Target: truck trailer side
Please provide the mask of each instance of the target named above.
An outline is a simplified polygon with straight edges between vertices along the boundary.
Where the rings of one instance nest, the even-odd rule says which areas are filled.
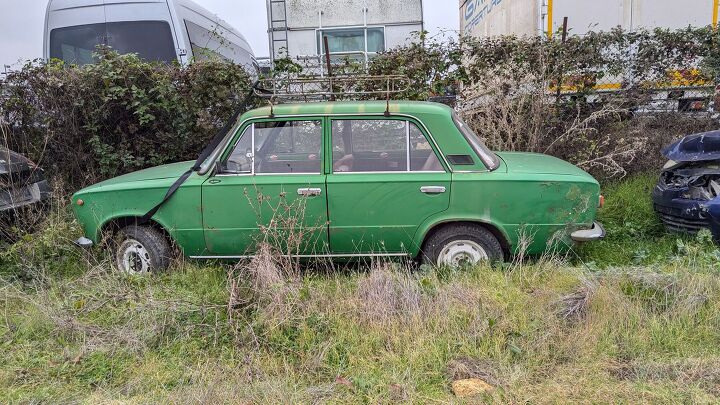
[[[570,33],[582,35],[590,31],[607,31],[618,26],[628,30],[660,28],[679,29],[690,26],[699,27],[718,24],[718,10],[720,0],[604,0],[600,1],[594,0],[460,0],[460,24],[462,34],[481,37],[500,35],[539,35],[544,34],[551,36],[562,27],[564,18],[568,16],[568,26]]]

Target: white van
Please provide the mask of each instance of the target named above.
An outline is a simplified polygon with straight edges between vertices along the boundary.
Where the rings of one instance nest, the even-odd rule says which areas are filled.
[[[252,72],[256,72],[257,64],[250,45],[240,33],[225,22],[190,0],[50,0],[47,7],[44,42],[44,59],[56,58],[72,64],[84,64],[93,63],[92,55],[97,45],[104,44],[121,53],[135,53],[145,60],[167,62],[176,61],[184,65],[196,60],[219,58],[245,66]]]

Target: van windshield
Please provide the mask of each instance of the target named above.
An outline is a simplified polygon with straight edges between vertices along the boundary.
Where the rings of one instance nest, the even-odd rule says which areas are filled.
[[[457,114],[453,113],[452,116],[454,122],[457,127],[477,154],[487,168],[492,171],[498,168],[500,164],[500,160],[498,156],[489,149],[487,147],[479,138],[475,133]]]
[[[171,62],[177,60],[174,42],[169,24],[163,21],[126,21],[83,25],[53,29],[50,35],[50,57],[60,59],[68,63],[82,65],[94,62],[92,55],[98,45],[107,45],[122,54],[129,53],[136,53],[142,59],[148,61]]]

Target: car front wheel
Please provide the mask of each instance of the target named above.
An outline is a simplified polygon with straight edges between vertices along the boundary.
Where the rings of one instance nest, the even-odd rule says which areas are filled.
[[[483,227],[469,224],[447,226],[439,230],[430,236],[423,248],[423,262],[427,264],[441,266],[459,267],[488,262],[492,263],[502,261],[504,256],[501,244],[493,234]]]
[[[172,252],[170,245],[162,233],[153,228],[144,226],[129,226],[122,229],[119,233],[115,243],[114,253],[116,268],[122,272],[130,274],[148,274],[161,272],[167,269],[171,260]]]

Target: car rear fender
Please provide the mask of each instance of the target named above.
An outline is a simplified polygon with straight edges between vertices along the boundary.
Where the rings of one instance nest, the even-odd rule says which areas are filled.
[[[476,217],[459,217],[448,215],[441,215],[432,217],[425,221],[418,229],[414,238],[414,242],[410,254],[414,257],[420,254],[424,241],[434,232],[444,226],[455,224],[467,223],[480,225],[489,230],[499,241],[506,255],[510,254],[514,245],[514,241],[510,238],[508,233],[503,227],[490,221],[486,218]]]

